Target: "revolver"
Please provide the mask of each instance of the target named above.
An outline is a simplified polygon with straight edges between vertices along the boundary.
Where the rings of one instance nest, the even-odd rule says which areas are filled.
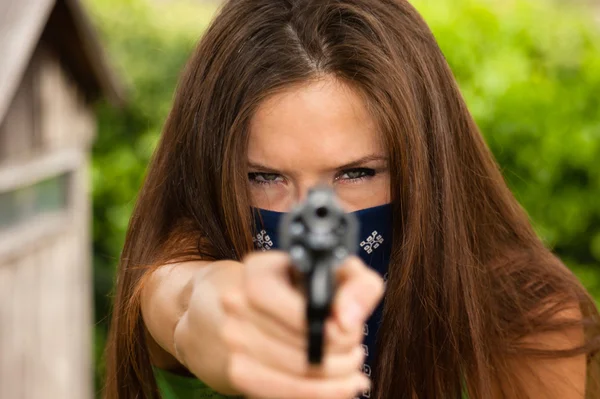
[[[296,206],[282,218],[279,228],[279,238],[282,249],[289,253],[292,265],[291,274],[293,279],[301,288],[306,298],[306,308],[308,351],[307,356],[310,364],[320,364],[322,360],[325,330],[325,323],[331,312],[331,307],[335,292],[336,269],[347,256],[356,253],[358,246],[358,221],[355,215],[345,212],[339,204],[332,189],[326,186],[319,186],[311,189],[308,194],[306,200]]]

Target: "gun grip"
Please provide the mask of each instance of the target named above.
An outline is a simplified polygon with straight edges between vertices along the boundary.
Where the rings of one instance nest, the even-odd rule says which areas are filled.
[[[324,322],[318,320],[314,320],[309,323],[308,334],[308,360],[311,365],[317,365],[321,363],[323,356],[324,339],[325,331],[325,327]]]
[[[334,278],[333,259],[322,260],[317,262],[313,271],[308,280],[307,291],[307,312],[308,334],[308,358],[310,364],[320,364],[323,356],[323,349],[325,338],[325,322],[330,314],[334,290]]]

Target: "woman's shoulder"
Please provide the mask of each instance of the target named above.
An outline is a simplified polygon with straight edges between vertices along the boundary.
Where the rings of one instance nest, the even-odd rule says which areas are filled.
[[[491,311],[498,318],[505,337],[512,337],[518,344],[539,342],[547,348],[560,349],[579,341],[584,319],[594,312],[592,300],[573,272],[557,257],[548,251],[516,251],[505,255],[499,261],[492,263],[490,269],[489,292],[493,297],[489,303],[492,307]]]
[[[544,248],[508,250],[503,254],[488,262],[487,267],[490,279],[491,289],[501,295],[516,295],[524,297],[529,297],[536,302],[535,305],[541,307],[553,301],[563,301],[566,295],[574,298],[580,296],[583,290],[573,272],[554,254]]]

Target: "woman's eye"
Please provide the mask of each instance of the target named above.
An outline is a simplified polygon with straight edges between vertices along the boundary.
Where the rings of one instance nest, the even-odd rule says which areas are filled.
[[[266,184],[277,183],[284,180],[283,179],[280,174],[268,173],[261,173],[255,172],[253,173],[249,173],[248,175],[249,179],[252,183],[261,184]]]
[[[357,168],[349,170],[342,171],[337,180],[355,181],[364,179],[375,176],[375,170],[368,168]]]

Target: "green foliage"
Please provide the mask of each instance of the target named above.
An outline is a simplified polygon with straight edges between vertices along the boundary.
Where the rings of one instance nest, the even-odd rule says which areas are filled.
[[[412,0],[431,27],[455,74],[469,106],[516,196],[527,210],[540,236],[566,261],[596,298],[600,296],[600,33],[588,18],[563,2],[559,5],[540,0]],[[105,340],[110,291],[129,216],[147,164],[169,109],[177,78],[194,45],[214,13],[216,6],[177,2],[151,6],[143,0],[88,0],[88,5],[100,30],[110,56],[129,86],[128,104],[121,112],[101,104],[99,132],[93,155],[94,245],[97,334],[96,339],[98,359]]]
[[[418,0],[412,1],[428,22],[458,81],[462,92],[489,146],[496,157],[511,188],[528,213],[539,235],[578,275],[590,291],[600,300],[600,45],[600,28],[571,2],[553,3],[548,1],[518,0],[503,1],[487,0]]]

